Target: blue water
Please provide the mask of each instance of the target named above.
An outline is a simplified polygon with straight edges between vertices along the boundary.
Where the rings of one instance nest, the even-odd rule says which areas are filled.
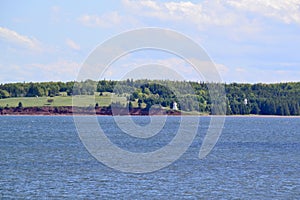
[[[209,124],[210,117],[201,117],[197,135],[187,152],[178,160],[169,166],[158,171],[144,174],[123,173],[110,168],[99,162],[89,154],[78,137],[72,117],[66,116],[0,116],[0,199],[59,199],[63,198],[74,199],[163,199],[171,198],[176,199],[300,199],[300,118],[262,118],[240,117],[227,117],[222,134],[216,146],[205,159],[198,159],[199,150]],[[120,147],[131,151],[140,152],[153,151],[162,147],[173,139],[180,117],[169,117],[163,131],[156,136],[148,139],[139,139],[127,136],[118,129],[112,117],[99,117],[99,122],[106,132],[111,141]],[[139,123],[150,122],[148,117],[135,117],[134,122]]]

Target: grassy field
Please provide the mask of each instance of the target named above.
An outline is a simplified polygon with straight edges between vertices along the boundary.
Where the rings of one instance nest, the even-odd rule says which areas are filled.
[[[52,106],[72,106],[72,96],[57,96],[53,97],[24,97],[12,98],[0,99],[0,107],[17,107],[20,101],[22,103],[23,107],[31,107]],[[73,96],[75,97],[78,103],[76,104],[83,106],[87,106],[91,105],[94,106],[96,102],[97,103],[101,106],[108,106],[113,102],[119,101],[120,102],[124,104],[126,103],[126,98],[124,97],[118,97],[111,94],[106,94],[102,96],[95,95],[91,95]],[[54,100],[52,102],[48,102],[49,98]]]

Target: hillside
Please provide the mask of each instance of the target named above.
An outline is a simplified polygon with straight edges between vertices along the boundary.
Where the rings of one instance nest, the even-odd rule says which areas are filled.
[[[192,82],[164,81],[134,80],[129,80],[123,81],[118,81],[102,80],[97,82],[90,80],[79,82],[53,82],[31,83],[9,83],[0,85],[0,109],[22,107],[42,107],[46,106],[55,107],[72,106],[72,97],[80,95],[84,97],[80,105],[87,106],[96,106],[84,102],[84,100],[95,98],[97,106],[102,107],[108,106],[112,103],[120,107],[136,108],[149,110],[152,106],[157,104],[163,108],[169,109],[173,107],[173,102],[177,102],[179,109],[185,112],[192,112],[211,113],[212,104],[208,87],[216,85],[216,83]],[[300,115],[300,82],[265,84],[260,83],[256,84],[241,84],[235,83],[221,85],[225,87],[226,98],[227,115],[234,115],[252,114],[271,115]]]

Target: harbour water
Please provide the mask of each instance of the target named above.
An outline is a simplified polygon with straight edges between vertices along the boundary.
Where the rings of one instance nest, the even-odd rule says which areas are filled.
[[[226,117],[223,131],[216,145],[209,155],[203,159],[198,158],[200,147],[209,125],[210,117],[200,117],[200,121],[197,134],[190,147],[180,158],[170,165],[160,170],[149,173],[134,174],[121,172],[108,167],[95,159],[86,149],[80,140],[76,130],[72,116],[0,116],[0,198],[5,199],[60,199],[64,198],[73,199],[163,199],[171,198],[176,199],[300,199],[300,118],[268,117]],[[175,135],[180,122],[180,117],[168,117],[163,130],[155,136],[147,139],[135,138],[124,134],[117,126],[113,118],[109,116],[99,116],[98,120],[110,140],[121,148],[134,152],[147,152],[157,150],[170,142]],[[151,122],[147,116],[140,116],[133,119],[137,124],[144,125]]]

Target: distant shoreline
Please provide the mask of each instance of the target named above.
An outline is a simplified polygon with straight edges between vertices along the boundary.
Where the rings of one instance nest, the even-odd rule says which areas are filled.
[[[129,110],[125,108],[120,108],[118,109],[114,108],[113,111],[110,107],[86,108],[75,107],[74,110],[72,106],[64,106],[58,107],[44,106],[42,107],[31,107],[17,108],[19,107],[2,108],[0,111],[0,116],[71,116],[75,115],[80,116],[89,116],[93,115],[102,116],[158,116],[166,115],[175,116],[192,116],[215,117],[239,117],[272,118],[300,118],[300,115],[254,115],[250,114],[244,115],[213,115],[206,113],[200,113],[198,114],[194,112],[189,113],[187,112],[181,112],[177,110],[168,110],[157,108],[148,110],[140,108],[133,108]]]
[[[226,115],[226,117],[248,117],[263,118],[300,118],[300,115]]]
[[[95,108],[91,107],[82,107],[62,106],[58,107],[46,106],[41,107],[27,107],[21,108],[17,107],[3,108],[0,111],[0,115],[46,115],[50,116],[65,115],[92,115],[107,116],[118,115],[122,116],[127,115],[137,116],[150,115],[181,115],[181,112],[176,110],[168,110],[157,108],[148,110],[140,108],[133,108],[129,110],[125,108],[113,108],[113,110],[109,107],[99,107]]]

